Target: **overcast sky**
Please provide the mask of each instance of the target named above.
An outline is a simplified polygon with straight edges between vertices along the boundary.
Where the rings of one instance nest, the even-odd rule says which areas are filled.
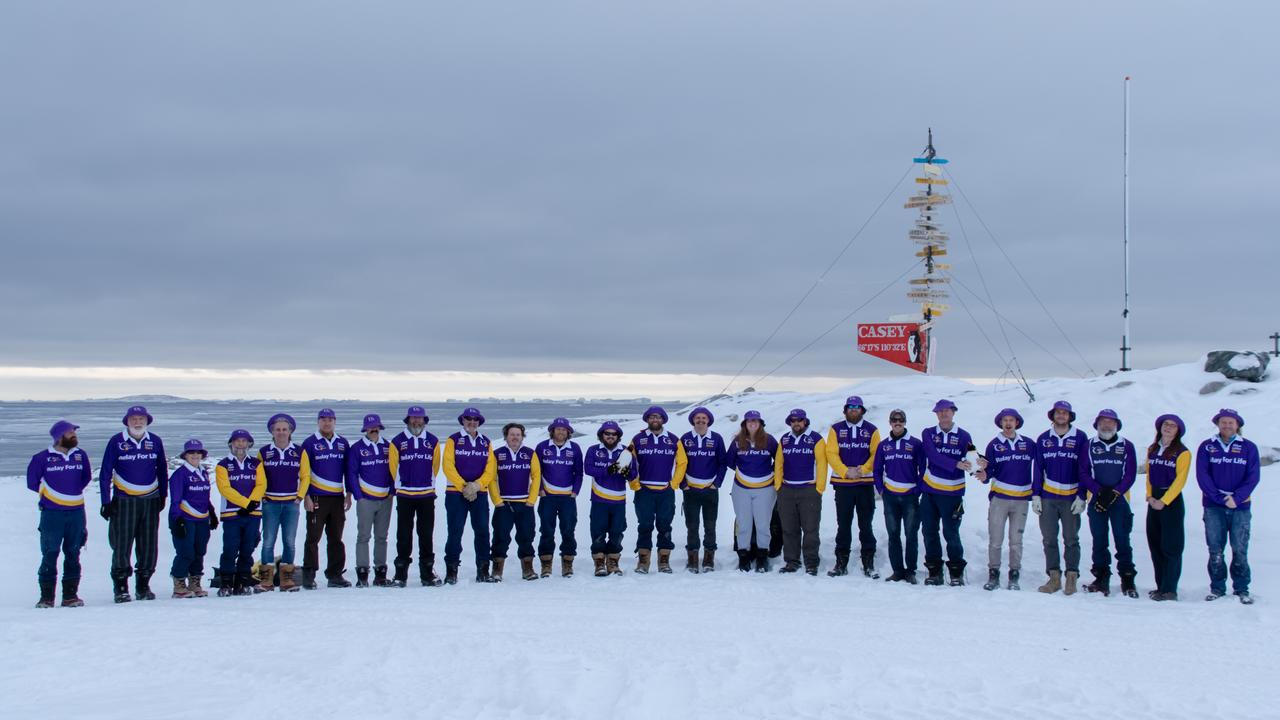
[[[1139,368],[1188,361],[1215,347],[1262,348],[1280,321],[1274,314],[1275,229],[1269,185],[1277,160],[1274,34],[1280,15],[1275,3],[764,2],[312,3],[10,3],[0,14],[0,242],[0,366],[333,369],[408,371],[695,373],[732,376],[904,174],[930,127],[961,188],[1083,354],[1069,348],[963,202],[967,247],[950,213],[954,275],[982,296],[979,265],[1003,315],[1052,354],[1005,328],[1028,376],[1069,375],[1117,367],[1120,335],[1122,77],[1132,73],[1133,339]],[[913,258],[906,181],[810,299],[744,373],[740,387],[772,369],[904,270]],[[854,351],[853,323],[911,311],[904,280],[780,371],[785,376],[857,377],[908,372]],[[938,329],[940,372],[967,376],[996,376],[1005,368],[957,301]],[[1008,350],[990,312],[970,295],[965,299],[1007,361]]]

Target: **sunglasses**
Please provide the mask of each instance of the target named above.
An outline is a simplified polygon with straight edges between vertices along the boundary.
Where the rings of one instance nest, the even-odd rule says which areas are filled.
[[[846,405],[844,409],[849,410],[857,409],[866,411],[864,407],[860,405]]]

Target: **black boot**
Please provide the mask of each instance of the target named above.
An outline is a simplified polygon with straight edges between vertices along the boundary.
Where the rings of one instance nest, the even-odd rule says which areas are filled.
[[[787,561],[782,568],[779,569],[778,573],[796,573],[802,568],[799,562]]]
[[[238,572],[233,582],[233,594],[237,596],[250,596],[256,594],[257,583],[254,580],[252,570],[247,570],[242,572]]]
[[[737,550],[738,560],[739,558],[738,570],[742,572],[751,572],[751,554],[749,550]]]
[[[1020,576],[1020,570],[1011,569],[1009,572],[1007,588],[1010,590],[1020,590],[1020,586],[1019,582]]]
[[[756,555],[755,562],[755,572],[760,573],[766,573],[770,572],[770,567],[769,560],[770,554],[768,550],[759,550]]]
[[[490,574],[489,565],[488,563],[480,563],[477,568],[476,582],[481,583],[493,583],[500,582],[500,580],[495,578]]]
[[[880,576],[876,570],[874,564],[874,553],[864,553],[861,555],[862,567],[862,571],[867,578],[878,579]]]
[[[114,603],[125,603],[130,602],[132,598],[128,586],[128,574],[120,575],[113,573],[112,578],[114,593]]]
[[[1127,597],[1135,599],[1139,597],[1136,587],[1135,581],[1136,573],[1132,571],[1128,571],[1120,574],[1121,584],[1121,592]]]
[[[941,563],[926,563],[927,576],[924,584],[928,586],[940,586],[944,584]]]
[[[62,583],[63,592],[61,605],[64,607],[82,607],[84,604],[83,600],[78,597],[79,578],[68,578],[64,577]]]
[[[444,581],[445,584],[452,585],[456,585],[458,578],[458,564],[446,564],[446,575]]]
[[[382,565],[374,567],[375,576],[372,584],[376,587],[388,587],[389,583],[387,577],[387,565]]]
[[[1086,592],[1093,593],[1101,593],[1104,597],[1110,595],[1110,572],[1109,568],[1095,566],[1092,570],[1095,578],[1093,582],[1089,583],[1085,587]]]
[[[437,587],[442,585],[443,580],[434,572],[434,555],[429,555],[420,562],[420,580],[423,587]]]
[[[352,586],[351,582],[344,577],[343,571],[332,577],[329,577],[327,581],[327,586],[330,588],[348,588]]]
[[[885,578],[885,582],[899,582],[904,580],[906,575],[906,571],[894,571],[889,577]]]
[[[908,570],[903,573],[902,581],[906,582],[909,584],[914,585],[918,583],[916,572],[913,570]]]
[[[358,588],[365,588],[369,587],[369,567],[356,567],[357,580],[355,586]]]
[[[39,581],[40,598],[35,607],[43,609],[55,607],[55,599],[56,581]]]
[[[389,585],[394,587],[403,588],[407,586],[408,564],[397,561],[395,564],[395,573],[394,578]]]
[[[847,569],[849,558],[849,553],[837,553],[836,556],[835,566],[827,573],[829,577],[834,577],[847,575]]]
[[[817,564],[810,565],[806,563],[804,570],[807,575],[812,576],[816,576],[818,572],[818,568]]]
[[[992,591],[1000,587],[1000,573],[999,569],[994,569],[994,568],[989,570],[988,577],[988,581],[983,586],[983,590]]]
[[[318,586],[316,582],[316,570],[314,569],[303,568],[302,575],[302,588],[305,590],[316,590]]]
[[[156,596],[151,590],[149,586],[150,574],[136,573],[135,580],[135,598],[138,600],[155,600]]]
[[[233,595],[234,582],[234,578],[233,574],[220,571],[214,575],[217,583],[217,597],[227,597]]]
[[[949,586],[962,586],[965,584],[964,575],[964,570],[966,566],[965,560],[959,561],[948,561],[946,564],[949,576]]]

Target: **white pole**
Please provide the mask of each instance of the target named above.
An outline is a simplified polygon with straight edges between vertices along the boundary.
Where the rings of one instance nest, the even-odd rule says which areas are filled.
[[[1124,253],[1124,298],[1123,321],[1122,356],[1121,371],[1127,371],[1131,369],[1129,365],[1130,339],[1130,315],[1129,300],[1130,296],[1129,275],[1129,88],[1130,76],[1124,76],[1124,142],[1123,146],[1124,164],[1124,187],[1123,191],[1124,199],[1123,239]]]

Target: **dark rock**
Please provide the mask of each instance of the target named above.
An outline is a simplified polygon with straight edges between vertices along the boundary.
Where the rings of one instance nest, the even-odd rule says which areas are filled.
[[[1258,382],[1265,377],[1270,357],[1264,353],[1259,353],[1248,351],[1229,351],[1222,350],[1208,352],[1203,369],[1207,372],[1217,372],[1230,379]]]
[[[1210,381],[1203,386],[1199,391],[1200,396],[1215,393],[1222,389],[1229,384],[1225,381]]]

